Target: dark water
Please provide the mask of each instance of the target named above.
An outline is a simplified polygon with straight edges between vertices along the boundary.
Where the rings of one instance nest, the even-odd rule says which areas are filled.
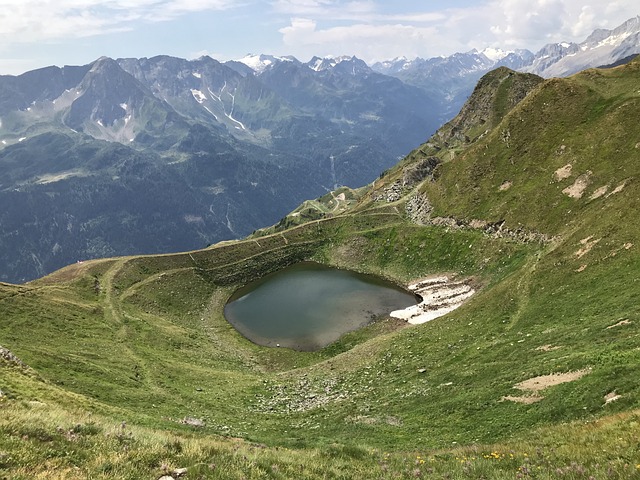
[[[416,297],[395,285],[379,278],[344,270],[335,269],[312,263],[300,263],[265,277],[237,291],[231,298],[224,311],[225,317],[240,333],[253,342],[261,345],[286,347],[307,351],[317,350],[335,341],[345,333],[359,328],[392,311],[416,304]]]

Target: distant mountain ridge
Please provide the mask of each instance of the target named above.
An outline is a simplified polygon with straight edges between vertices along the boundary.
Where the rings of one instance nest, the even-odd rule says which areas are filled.
[[[10,206],[0,213],[0,281],[23,282],[78,260],[107,256],[187,250],[230,238],[237,238],[274,223],[306,199],[318,197],[343,185],[357,187],[368,184],[457,113],[482,75],[501,66],[548,75],[554,72],[568,73],[589,66],[612,65],[640,51],[640,16],[613,30],[597,30],[581,44],[552,44],[534,54],[524,49],[511,52],[493,48],[426,60],[399,59],[371,66],[354,56],[315,58],[303,63],[291,56],[250,55],[240,60],[222,63],[209,57],[187,60],[168,56],[114,59],[103,57],[85,66],[46,67],[16,76],[0,76],[0,203]]]
[[[99,59],[86,66],[44,68],[18,76],[0,76],[0,202],[10,207],[0,212],[0,281],[20,282],[35,278],[77,260],[107,256],[195,249],[224,239],[237,238],[273,223],[305,199],[321,195],[341,185],[360,186],[367,183],[417,145],[439,125],[438,106],[425,91],[373,71],[357,58],[342,62],[328,61],[312,69],[292,59],[257,74],[241,63],[223,64],[207,56],[192,61],[166,56],[149,58]]]
[[[450,101],[446,108],[448,119],[457,113],[480,77],[492,69],[504,66],[515,70],[538,75],[547,78],[558,76],[568,76],[587,68],[613,64],[622,59],[631,58],[640,53],[640,15],[628,20],[613,30],[597,29],[581,44],[566,42],[548,44],[535,53],[525,49],[506,51],[499,49],[489,48],[479,51],[475,49],[465,53],[456,53],[451,56],[409,60],[404,57],[373,64],[371,68],[376,71],[399,78],[408,84],[417,86],[435,94],[441,91]]]

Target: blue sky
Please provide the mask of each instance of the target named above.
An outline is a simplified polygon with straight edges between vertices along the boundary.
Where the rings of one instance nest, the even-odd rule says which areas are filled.
[[[564,0],[192,0],[0,0],[0,74],[16,74],[47,65],[76,65],[88,63],[103,55],[114,57],[150,57],[161,53],[191,59],[207,54],[221,61],[240,58],[249,53],[293,55],[304,61],[315,55],[354,55],[371,62],[402,56],[426,58],[488,47],[538,49],[547,43],[563,41],[581,41],[596,28],[613,28],[640,13],[638,0],[585,1]]]

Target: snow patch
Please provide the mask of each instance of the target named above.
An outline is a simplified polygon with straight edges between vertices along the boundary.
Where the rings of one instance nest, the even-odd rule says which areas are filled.
[[[191,92],[194,98],[197,102],[201,104],[208,99],[207,98],[201,91],[195,89],[191,89]]]
[[[201,79],[202,77],[202,75],[200,73],[196,72],[192,72],[192,76],[198,79]]]
[[[405,309],[391,312],[390,317],[406,320],[410,324],[421,324],[447,314],[461,306],[466,300],[475,294],[475,290],[466,282],[456,282],[450,281],[448,277],[443,276],[423,280],[415,284],[409,286],[409,289],[422,297],[422,301],[417,305],[412,306]]]
[[[118,105],[122,108],[122,109],[126,111],[128,110],[128,106],[127,103],[122,103]]]
[[[28,138],[26,137],[23,137],[19,138],[18,142],[22,142]]]
[[[497,48],[485,48],[481,53],[494,62],[501,60],[510,54],[515,52],[511,51],[505,51],[501,49]]]
[[[259,74],[263,72],[272,65],[277,62],[292,62],[294,59],[287,57],[280,57],[268,55],[258,55],[248,54],[243,58],[237,61],[246,65],[257,73]]]
[[[219,121],[218,118],[213,111],[212,111],[206,106],[204,106],[205,110],[211,114],[216,120],[217,121]]]

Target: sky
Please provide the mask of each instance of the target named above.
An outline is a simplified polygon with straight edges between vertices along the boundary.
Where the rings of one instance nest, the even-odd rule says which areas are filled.
[[[150,57],[163,54],[192,59],[206,54],[221,61],[243,58],[247,54],[292,55],[305,62],[314,56],[355,55],[369,63],[402,56],[428,58],[490,47],[507,50],[526,48],[535,52],[547,43],[566,41],[582,42],[595,28],[611,29],[640,14],[639,0],[285,0],[0,0],[0,74],[16,74],[50,65],[85,65],[100,57]]]

